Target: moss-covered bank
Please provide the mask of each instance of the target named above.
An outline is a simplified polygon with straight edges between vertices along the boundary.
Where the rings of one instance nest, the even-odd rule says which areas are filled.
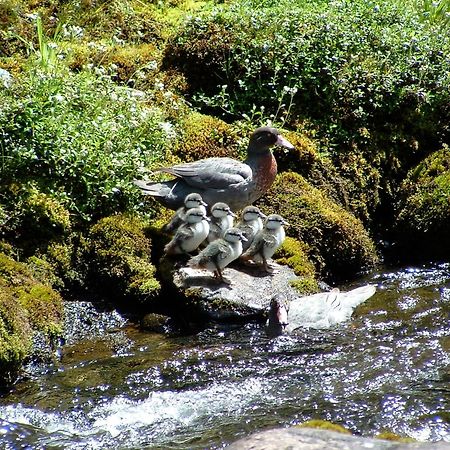
[[[316,264],[320,273],[327,277],[338,278],[345,278],[353,276],[362,271],[371,268],[377,263],[378,259],[374,243],[361,222],[350,213],[334,202],[318,189],[313,187],[301,176],[292,172],[286,172],[278,176],[271,190],[259,203],[264,211],[276,212],[282,215],[290,224],[286,229],[288,235],[308,244],[310,256]]]
[[[35,279],[27,266],[14,260],[4,253],[0,253],[0,382],[5,383],[13,380],[25,359],[32,357],[31,353],[34,333],[41,333],[50,345],[56,344],[56,340],[62,333],[62,323],[63,315],[62,300],[59,294],[47,285]]]

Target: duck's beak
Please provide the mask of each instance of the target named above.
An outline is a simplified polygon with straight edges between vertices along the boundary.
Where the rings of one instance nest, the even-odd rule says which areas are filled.
[[[205,207],[208,206],[207,203],[202,200],[201,203],[201,205]]]
[[[236,218],[238,217],[233,211],[229,210],[228,213],[228,215],[233,216],[231,217]]]
[[[209,222],[211,222],[211,219],[207,216],[203,216],[203,220],[205,220]]]
[[[240,238],[241,241],[248,241],[248,239],[242,234]]]
[[[277,138],[276,145],[283,147],[289,150],[291,150],[295,149],[294,145],[292,144],[285,138],[280,134],[279,134]]]
[[[283,223],[284,226],[289,226],[292,225],[288,222],[284,220]]]
[[[260,212],[259,215],[260,218],[263,219],[267,219],[267,215],[263,214],[265,213]]]

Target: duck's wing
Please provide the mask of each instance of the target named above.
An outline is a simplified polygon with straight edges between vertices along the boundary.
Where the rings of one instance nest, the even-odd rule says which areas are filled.
[[[238,184],[252,179],[252,170],[248,165],[230,158],[209,158],[201,160],[177,165],[170,167],[157,169],[161,172],[168,173],[184,180],[189,185],[193,187],[205,189],[222,189],[234,184]]]

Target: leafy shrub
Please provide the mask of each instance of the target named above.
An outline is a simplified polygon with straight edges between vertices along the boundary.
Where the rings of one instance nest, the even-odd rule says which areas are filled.
[[[89,73],[72,74],[61,71],[51,74],[39,71],[31,71],[15,81],[10,89],[0,89],[0,100],[2,107],[0,114],[0,135],[2,186],[18,183],[32,183],[41,194],[60,203],[72,214],[75,225],[85,221],[90,221],[112,213],[137,206],[140,202],[140,195],[130,182],[136,175],[163,157],[169,139],[164,128],[166,124],[161,110],[145,106],[145,98],[131,90],[117,87],[105,76],[94,76]],[[15,205],[15,199],[1,188],[0,197],[3,204]]]
[[[450,138],[450,77],[450,34],[441,32],[435,21],[424,21],[413,4],[387,1],[376,2],[359,0],[354,1],[292,2],[285,1],[277,2],[249,0],[220,5],[208,12],[191,18],[167,47],[165,64],[182,72],[188,82],[192,96],[205,111],[214,111],[232,120],[243,117],[271,121],[294,127],[305,120],[317,133],[338,171],[343,170],[349,178],[366,169],[372,171],[368,180],[361,179],[351,194],[356,198],[366,182],[373,191],[366,201],[367,214],[363,205],[354,205],[355,211],[363,215],[372,214],[384,194],[386,202],[392,200],[391,195],[396,183],[431,149],[435,149]]]

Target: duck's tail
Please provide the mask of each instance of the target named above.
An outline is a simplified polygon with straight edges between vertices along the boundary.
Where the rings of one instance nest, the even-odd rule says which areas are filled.
[[[340,292],[338,296],[341,303],[346,306],[355,307],[362,303],[375,294],[376,290],[376,286],[369,284],[364,286],[357,288],[347,292]]]
[[[145,181],[141,180],[133,180],[134,184],[141,189],[142,193],[146,195],[149,195],[153,197],[165,197],[169,194],[171,189],[167,184],[163,183]]]

